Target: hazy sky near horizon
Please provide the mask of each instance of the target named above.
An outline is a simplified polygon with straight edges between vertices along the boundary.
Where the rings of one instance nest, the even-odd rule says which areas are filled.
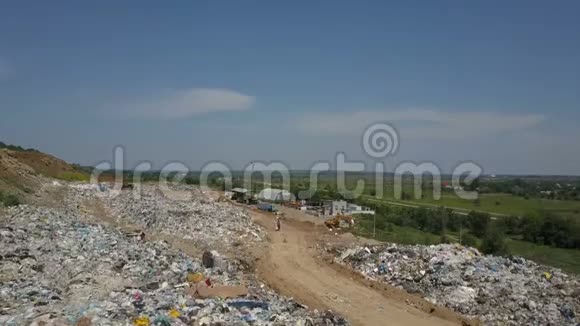
[[[361,137],[366,126],[376,122],[388,122],[399,130],[399,152],[386,160],[388,168],[401,161],[435,161],[446,173],[459,162],[468,160],[478,162],[486,173],[534,174],[580,174],[580,7],[579,1],[366,1],[362,2],[318,1],[101,1],[93,3],[73,1],[0,1],[0,141],[37,148],[73,162],[92,165],[111,158],[114,145],[125,146],[127,169],[146,159],[159,168],[166,162],[180,161],[197,170],[207,161],[221,160],[238,169],[253,161],[283,161],[293,169],[304,169],[321,160],[333,161],[337,152],[345,152],[349,160],[373,161],[361,149]]]

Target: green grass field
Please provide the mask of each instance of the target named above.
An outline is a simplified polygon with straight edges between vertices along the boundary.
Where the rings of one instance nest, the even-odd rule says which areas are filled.
[[[423,244],[428,245],[440,243],[440,237],[434,234],[422,231],[414,228],[392,225],[392,231],[380,230],[376,230],[373,238],[373,220],[369,218],[367,219],[357,219],[357,226],[354,233],[357,235],[382,241],[405,244]]]
[[[467,212],[472,210],[492,213],[502,215],[513,215],[522,216],[531,213],[542,211],[551,212],[560,215],[573,216],[580,217],[580,201],[570,201],[539,199],[533,198],[527,200],[522,197],[515,196],[508,194],[484,194],[480,195],[479,204],[475,204],[471,201],[465,200],[451,194],[442,194],[441,199],[437,200],[430,198],[403,200],[397,200],[392,197],[385,196],[381,199],[377,199],[373,196],[366,195],[362,198],[372,201],[379,202],[395,202],[405,204],[422,206],[443,206]]]
[[[580,201],[574,201],[552,200],[534,198],[526,199],[522,197],[509,194],[484,194],[480,195],[478,205],[471,201],[462,199],[453,194],[442,194],[441,200],[436,200],[427,197],[419,200],[411,200],[411,202],[425,203],[468,210],[476,210],[507,215],[523,215],[541,210],[562,214],[580,216]]]

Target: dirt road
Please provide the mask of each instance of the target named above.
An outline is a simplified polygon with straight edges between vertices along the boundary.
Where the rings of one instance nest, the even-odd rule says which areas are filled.
[[[293,297],[312,308],[332,310],[341,314],[355,325],[457,325],[461,321],[454,313],[438,307],[437,312],[430,314],[424,310],[434,312],[434,308],[429,308],[427,303],[421,299],[393,289],[389,293],[379,289],[371,288],[369,284],[337,266],[332,265],[320,258],[313,247],[318,228],[303,222],[290,220],[284,221],[281,232],[274,231],[273,216],[260,212],[250,211],[254,219],[268,230],[271,238],[271,246],[258,263],[258,275],[280,293]],[[407,303],[419,303],[414,307]]]

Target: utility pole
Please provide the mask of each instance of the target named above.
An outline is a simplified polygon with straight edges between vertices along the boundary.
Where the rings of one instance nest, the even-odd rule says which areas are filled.
[[[376,214],[373,214],[373,238],[376,238]]]
[[[463,219],[464,218],[460,217],[460,225],[459,240],[459,244],[462,245],[462,229]]]

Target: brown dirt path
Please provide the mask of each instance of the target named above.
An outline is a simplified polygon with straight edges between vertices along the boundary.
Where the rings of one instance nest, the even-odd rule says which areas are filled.
[[[392,288],[365,280],[361,277],[321,258],[314,247],[320,228],[312,224],[288,219],[283,221],[281,232],[274,231],[274,220],[272,215],[255,211],[250,211],[255,221],[267,229],[271,238],[271,245],[264,255],[258,261],[257,271],[260,278],[281,294],[293,297],[312,308],[323,310],[329,309],[342,315],[355,325],[454,325],[471,323],[445,308],[434,307],[422,299]]]

